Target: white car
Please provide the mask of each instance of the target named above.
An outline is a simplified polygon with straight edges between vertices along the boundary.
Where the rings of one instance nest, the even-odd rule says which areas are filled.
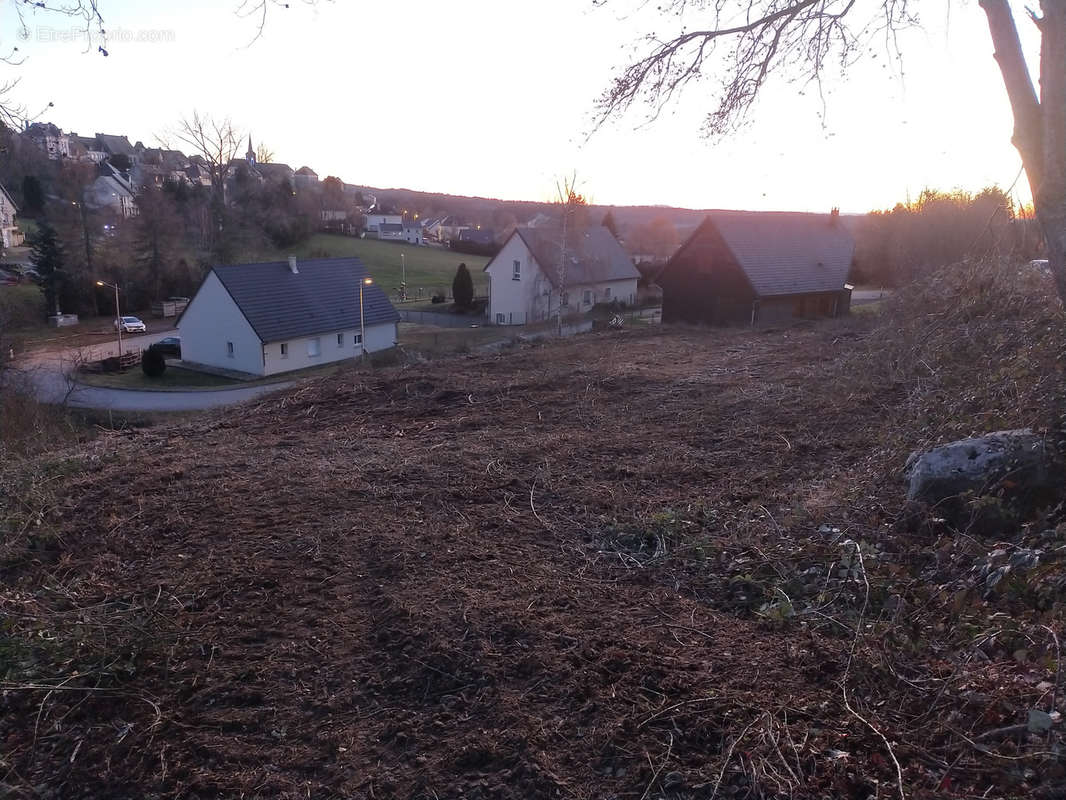
[[[146,333],[147,329],[145,323],[135,316],[124,316],[119,319],[116,319],[113,324],[117,331],[121,325],[121,329],[123,333]]]

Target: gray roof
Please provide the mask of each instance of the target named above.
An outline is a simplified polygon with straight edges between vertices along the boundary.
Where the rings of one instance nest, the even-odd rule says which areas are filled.
[[[213,270],[263,343],[344,330],[358,329],[360,325],[359,294],[360,281],[367,276],[366,268],[357,257],[297,261],[298,274],[292,274],[287,261],[217,266]],[[363,305],[366,325],[398,321],[399,316],[380,287],[374,284],[363,288]]]
[[[313,176],[317,177],[317,173],[314,172],[314,170],[307,166],[303,166],[297,170],[295,174],[305,176]]]
[[[136,155],[134,149],[128,140],[126,136],[116,135],[110,135],[97,133],[96,138],[104,151],[112,155],[119,154],[130,156]]]
[[[846,281],[852,260],[855,244],[845,225],[826,214],[782,212],[716,211],[709,214],[704,224],[712,224],[720,233],[749,279],[757,295],[764,297],[769,296],[840,290]],[[701,235],[698,228],[693,238]]]
[[[629,256],[607,229],[597,226],[579,233],[576,239],[567,248],[568,259],[565,282],[569,286],[616,280],[639,279],[640,275]],[[539,228],[518,227],[514,234],[522,238],[553,285],[559,286],[558,273],[561,245],[561,228]]]

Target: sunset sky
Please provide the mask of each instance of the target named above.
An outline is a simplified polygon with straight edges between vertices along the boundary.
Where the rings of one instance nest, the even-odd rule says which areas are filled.
[[[274,10],[262,38],[249,46],[256,24],[235,14],[238,0],[145,1],[99,0],[111,37],[106,58],[86,50],[66,19],[29,16],[30,38],[17,44],[27,57],[16,97],[32,109],[55,103],[43,119],[82,134],[119,133],[149,145],[192,109],[227,117],[295,169],[304,164],[352,183],[515,199],[550,200],[555,179],[576,169],[581,187],[597,203],[729,208],[862,211],[892,205],[927,186],[976,190],[993,182],[1007,188],[1017,177],[1021,162],[1010,143],[1011,118],[983,15],[975,1],[948,4],[900,37],[903,78],[884,47],[829,85],[824,128],[816,93],[779,80],[770,85],[745,130],[723,141],[706,141],[698,132],[716,80],[692,87],[656,124],[643,127],[639,111],[587,138],[594,101],[644,30],[668,31],[652,5],[628,17],[621,13],[636,2],[597,7],[581,0],[548,0],[522,4],[498,0],[463,0],[445,5],[417,0],[401,3],[323,2]],[[2,45],[15,43],[16,22],[11,2],[0,1]],[[1019,23],[1034,64],[1038,47],[1034,27],[1019,13]],[[1029,191],[1023,175],[1014,194],[1027,201]]]

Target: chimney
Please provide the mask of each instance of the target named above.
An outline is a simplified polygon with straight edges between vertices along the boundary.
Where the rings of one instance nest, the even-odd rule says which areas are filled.
[[[830,224],[835,227],[839,222],[840,211],[839,207],[832,207],[830,214]]]
[[[288,258],[288,262],[289,268],[292,274],[299,274],[296,257],[291,254]]]

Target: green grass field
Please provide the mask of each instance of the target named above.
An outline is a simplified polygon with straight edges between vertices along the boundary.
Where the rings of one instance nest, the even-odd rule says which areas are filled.
[[[418,299],[418,288],[423,288],[423,298],[427,299],[440,289],[450,296],[450,287],[459,263],[466,263],[474,281],[476,293],[481,296],[488,293],[488,278],[482,271],[489,259],[483,256],[455,253],[446,249],[369,239],[362,239],[332,234],[314,234],[305,241],[287,250],[279,250],[264,256],[262,260],[283,260],[289,255],[294,255],[299,259],[351,256],[358,256],[367,267],[374,280],[394,299],[393,292],[401,284],[404,262],[406,266],[406,278],[409,298]]]

